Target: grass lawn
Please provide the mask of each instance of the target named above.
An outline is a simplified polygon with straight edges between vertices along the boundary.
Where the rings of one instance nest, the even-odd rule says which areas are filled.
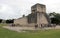
[[[0,38],[60,38],[60,30],[53,30],[41,31],[42,30],[38,31],[33,31],[21,32],[20,33],[18,32],[13,31],[6,29],[5,29],[1,27],[2,23],[0,26]]]

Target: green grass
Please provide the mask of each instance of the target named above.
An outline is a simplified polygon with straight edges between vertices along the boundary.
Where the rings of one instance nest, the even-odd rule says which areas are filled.
[[[8,24],[4,24],[2,23],[1,22],[0,27],[5,26]]]
[[[21,32],[20,33],[18,32],[13,31],[6,29],[5,29],[1,27],[0,28],[0,38],[60,38],[60,30],[49,30],[45,31],[41,30],[37,31],[33,31]],[[0,26],[3,25],[2,23]]]

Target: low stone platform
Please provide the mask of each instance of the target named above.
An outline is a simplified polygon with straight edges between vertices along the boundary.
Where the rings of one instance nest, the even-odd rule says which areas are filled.
[[[36,29],[35,27],[18,27],[14,26],[16,27],[8,26],[3,26],[3,28],[4,28],[15,31],[20,32],[26,32],[23,30],[40,30],[45,29],[43,30],[55,29],[60,29],[60,26],[53,27],[49,27],[39,28]]]
[[[21,31],[25,32],[23,30],[35,30],[35,28],[33,27],[17,27],[7,26],[3,26],[3,28],[4,28],[15,31],[19,32],[23,32]]]

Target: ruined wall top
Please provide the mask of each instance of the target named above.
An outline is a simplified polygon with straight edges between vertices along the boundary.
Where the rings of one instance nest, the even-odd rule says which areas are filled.
[[[46,6],[42,4],[36,3],[38,4],[33,5],[31,8],[31,12],[33,13],[38,12],[42,13],[46,13]]]

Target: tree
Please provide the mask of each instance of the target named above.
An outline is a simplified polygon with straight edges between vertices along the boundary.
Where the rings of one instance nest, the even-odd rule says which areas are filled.
[[[51,19],[51,23],[54,24],[60,24],[60,14],[58,13],[52,12],[54,13],[50,13],[49,16],[53,16],[51,15],[55,16],[50,18]]]
[[[2,19],[0,19],[0,23],[2,23]]]
[[[11,20],[11,19],[7,20],[6,19],[6,23],[14,23],[14,19]]]

